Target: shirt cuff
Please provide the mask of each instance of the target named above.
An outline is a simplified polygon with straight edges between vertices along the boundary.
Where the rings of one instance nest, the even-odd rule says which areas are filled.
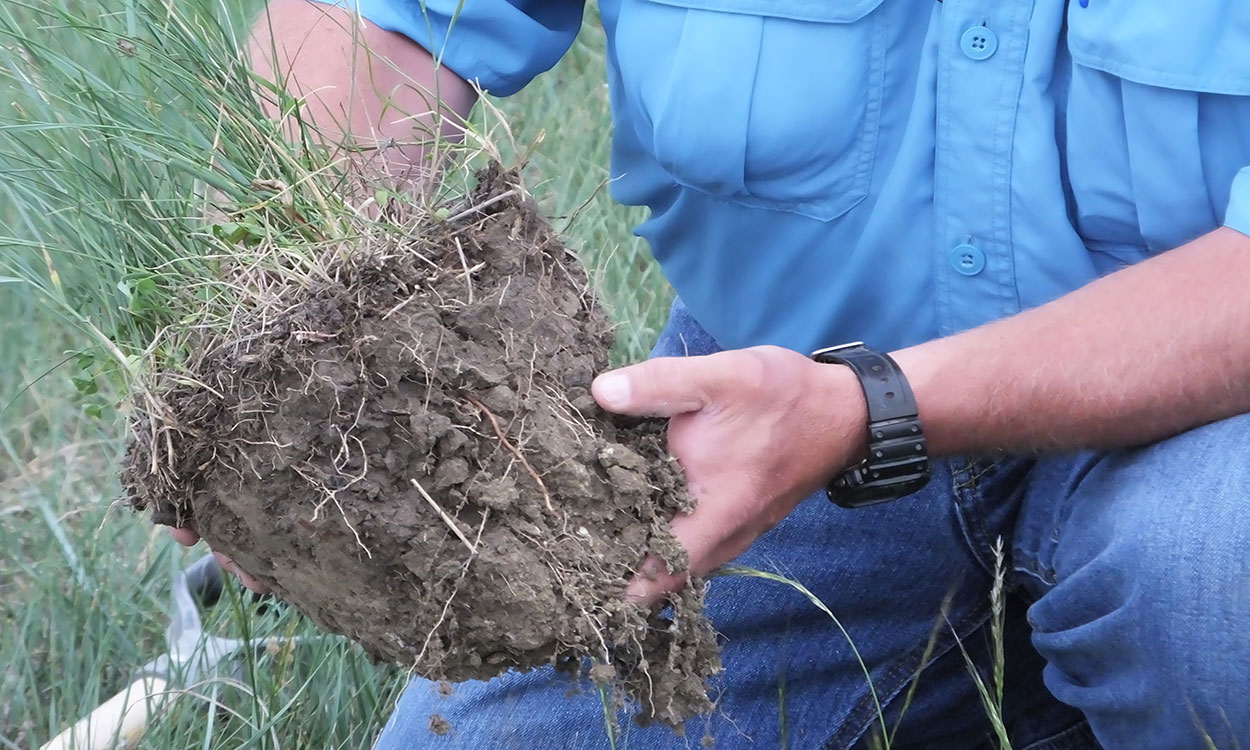
[[[1228,227],[1250,236],[1250,166],[1241,170],[1235,178],[1232,186],[1229,203],[1225,218],[1224,224]]]
[[[512,0],[313,0],[355,12],[379,28],[402,34],[423,47],[441,64],[494,96],[508,96],[518,91],[538,74],[553,67],[570,47],[581,26],[582,0],[548,0],[535,4]]]

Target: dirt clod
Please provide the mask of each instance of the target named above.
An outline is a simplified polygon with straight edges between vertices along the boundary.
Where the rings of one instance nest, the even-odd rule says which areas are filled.
[[[705,678],[719,669],[718,645],[702,613],[702,583],[694,579],[661,615],[623,601],[624,586],[647,554],[684,566],[684,554],[667,529],[667,520],[691,504],[678,469],[665,454],[663,424],[609,416],[595,407],[587,389],[594,374],[606,368],[611,331],[575,258],[562,247],[508,174],[497,169],[481,175],[470,206],[511,193],[458,221],[365,241],[323,281],[291,290],[266,308],[243,311],[231,332],[208,339],[190,366],[156,388],[163,406],[137,416],[124,479],[135,508],[151,508],[157,523],[188,526],[326,629],[353,638],[376,658],[398,663],[434,680],[482,679],[550,664],[576,675],[590,656],[603,664],[593,677],[623,687],[641,705],[641,717],[673,724],[710,709]]]
[[[446,736],[451,730],[451,723],[438,714],[430,714],[428,728],[431,733],[441,736]]]

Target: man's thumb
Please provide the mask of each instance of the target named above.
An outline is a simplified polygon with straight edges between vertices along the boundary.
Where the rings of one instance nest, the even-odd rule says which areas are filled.
[[[608,411],[629,415],[667,417],[700,410],[706,405],[709,390],[707,378],[714,375],[707,366],[706,357],[673,357],[655,359],[600,375],[592,383],[592,393],[599,404]]]

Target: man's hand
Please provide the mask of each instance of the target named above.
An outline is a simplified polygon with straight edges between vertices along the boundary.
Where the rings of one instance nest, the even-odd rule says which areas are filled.
[[[866,440],[866,405],[857,379],[848,368],[815,363],[798,353],[775,347],[759,347],[698,357],[658,358],[597,377],[591,390],[601,407],[620,414],[669,417],[668,450],[681,464],[697,506],[692,513],[674,518],[671,529],[690,554],[690,571],[701,575],[739,555],[835,474],[859,458]],[[648,560],[627,591],[629,598],[648,603],[683,585],[685,575],[673,576],[656,560]]]
[[[245,587],[257,593],[263,594],[268,593],[268,588],[242,571],[232,559],[219,552],[213,552],[214,555],[222,569],[235,575]],[[171,535],[177,542],[186,546],[191,546],[198,542],[200,538],[196,532],[188,528],[170,528]]]

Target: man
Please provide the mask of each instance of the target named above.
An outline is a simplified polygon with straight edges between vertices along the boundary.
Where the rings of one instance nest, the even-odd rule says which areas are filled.
[[[800,579],[842,620],[857,653],[830,620],[792,590],[757,581],[715,579],[708,602],[727,649],[716,714],[689,722],[684,739],[663,728],[631,729],[627,747],[866,747],[890,734],[895,748],[995,747],[963,654],[990,670],[989,606],[999,538],[1006,553],[1005,726],[1015,748],[1231,748],[1250,739],[1250,552],[1250,354],[1250,3],[1128,3],[1123,0],[601,0],[614,119],[613,195],[652,209],[640,231],[681,297],[651,361],[599,377],[593,393],[606,410],[671,417],[670,450],[683,464],[699,507],[672,524],[700,574],[735,558]],[[580,28],[581,0],[360,0],[361,27],[346,10],[297,0],[274,0],[257,30],[258,60],[315,100],[313,117],[362,141],[412,140],[413,120],[394,113],[428,112],[426,88],[451,112],[465,114],[475,99],[466,79],[506,96],[555,63]],[[407,690],[377,747],[587,748],[608,746],[598,695],[563,697],[569,686],[542,672],[461,686],[447,699],[419,680]],[[894,358],[901,376],[879,357],[860,369],[803,356],[815,349],[858,339]],[[635,581],[630,594],[647,602],[681,582],[661,572]],[[832,492],[852,509],[828,503],[820,489],[867,457],[867,470]],[[902,445],[924,459],[886,466],[875,452]],[[924,427],[891,442],[874,434],[881,424]],[[428,732],[431,713],[451,722],[445,738]],[[419,144],[387,157],[418,162]]]

